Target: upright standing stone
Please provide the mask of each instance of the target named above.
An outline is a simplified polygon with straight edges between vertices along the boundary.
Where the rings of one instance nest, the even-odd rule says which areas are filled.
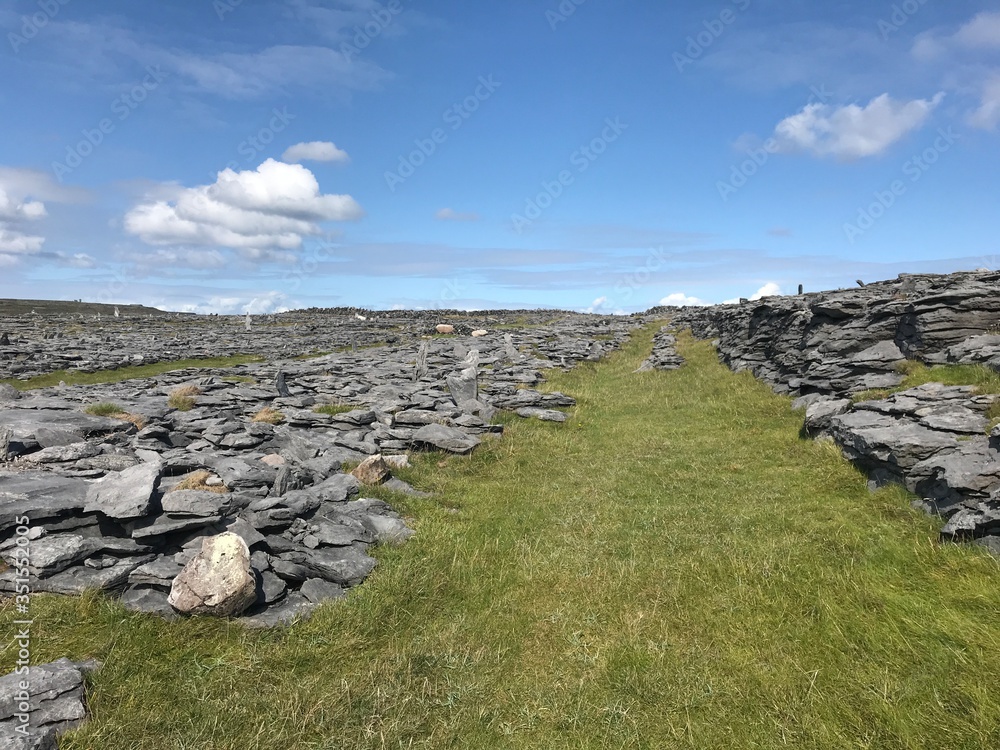
[[[427,359],[428,353],[428,343],[424,340],[421,344],[417,354],[414,373],[414,382],[418,381],[427,375],[428,371]]]
[[[282,370],[279,368],[275,380],[275,386],[279,396],[285,398],[291,395],[286,383],[285,376]]]
[[[504,344],[505,356],[512,363],[516,362],[518,358],[518,353],[513,343],[512,335],[508,333],[504,335]]]

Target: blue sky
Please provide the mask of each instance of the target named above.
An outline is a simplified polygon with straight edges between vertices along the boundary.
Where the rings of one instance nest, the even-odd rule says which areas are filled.
[[[837,287],[909,273],[1000,267],[996,177],[1000,170],[1000,13],[994,4],[972,0],[814,3],[803,0],[548,1],[202,0],[170,3],[159,0],[0,0],[0,126],[0,296],[142,303],[174,310],[237,313],[315,306],[438,308],[551,307],[608,312],[644,310],[662,301],[715,302],[757,294]]]

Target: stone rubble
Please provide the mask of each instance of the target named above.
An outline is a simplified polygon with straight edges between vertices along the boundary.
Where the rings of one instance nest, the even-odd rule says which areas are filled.
[[[30,517],[32,591],[77,594],[94,587],[119,597],[125,607],[170,618],[186,612],[234,616],[247,625],[268,628],[306,616],[322,601],[339,598],[374,571],[371,545],[403,543],[413,532],[389,504],[363,496],[366,488],[378,485],[403,494],[426,495],[391,474],[407,465],[408,452],[427,450],[466,454],[503,429],[491,419],[498,408],[522,413],[525,417],[559,420],[575,402],[569,395],[537,391],[546,367],[568,368],[618,348],[638,322],[629,318],[570,315],[511,330],[487,330],[498,314],[483,313],[454,324],[455,334],[433,336],[436,316],[411,313],[391,319],[398,343],[374,348],[349,348],[313,359],[282,359],[213,370],[191,369],[106,385],[60,386],[24,392],[0,390],[0,559],[15,561],[17,517]],[[342,326],[374,327],[368,340],[385,337],[382,320],[309,313],[313,342],[343,340]],[[42,315],[29,318],[0,318],[0,325],[21,343],[25,328],[46,326]],[[120,320],[107,316],[100,326],[121,331],[120,344],[137,321],[124,309]],[[194,402],[189,410],[170,406],[172,393],[183,388]],[[14,567],[0,572],[0,593],[14,591]],[[214,546],[222,544],[233,554],[213,556]],[[85,412],[96,404],[113,405],[97,410],[103,417]],[[54,349],[73,350],[63,338]],[[254,318],[252,332],[265,327]],[[158,325],[175,325],[168,315]],[[132,357],[127,347],[116,356]]]

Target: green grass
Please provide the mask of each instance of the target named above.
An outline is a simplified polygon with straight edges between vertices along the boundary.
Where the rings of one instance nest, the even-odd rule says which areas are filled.
[[[725,371],[707,344],[679,339],[687,365],[678,371],[632,374],[649,350],[654,325],[606,361],[550,374],[548,387],[575,395],[579,403],[565,425],[504,417],[508,434],[466,458],[420,455],[402,478],[437,493],[434,498],[394,500],[414,521],[418,534],[403,547],[380,550],[377,573],[348,598],[291,629],[260,633],[204,618],[172,623],[127,612],[102,597],[32,599],[32,657],[38,663],[65,656],[99,658],[105,665],[91,680],[92,721],[62,743],[64,748],[194,749],[555,748],[843,748],[957,750],[1000,747],[1000,565],[979,548],[937,544],[937,523],[910,509],[905,492],[894,488],[872,493],[831,444],[800,439],[801,415],[748,375]],[[12,633],[17,615],[9,605],[0,614],[0,630]],[[0,666],[10,669],[17,655],[6,638]]]
[[[1000,393],[1000,374],[984,365],[938,365],[929,367],[921,363],[908,361],[904,371],[907,376],[898,389],[901,390],[932,382],[942,383],[946,385],[968,385],[975,386],[977,394],[995,394]]]
[[[111,402],[102,402],[89,405],[83,410],[90,415],[106,417],[124,413],[126,410],[119,405]]]
[[[871,389],[854,394],[850,397],[855,403],[871,400],[880,400],[898,392],[933,382],[951,386],[974,386],[976,394],[1000,394],[1000,374],[984,365],[961,365],[955,364],[930,366],[913,360],[905,360],[896,368],[898,372],[905,375],[904,380],[896,387],[889,389]]]
[[[326,404],[314,407],[312,412],[329,415],[336,415],[350,412],[361,407],[342,404]]]
[[[87,373],[72,371],[58,371],[24,380],[14,379],[0,380],[0,383],[7,383],[22,391],[55,386],[62,381],[69,385],[86,385],[112,383],[133,379],[147,378],[178,370],[193,368],[222,368],[263,361],[258,357],[253,355],[237,355],[228,357],[180,360]]]

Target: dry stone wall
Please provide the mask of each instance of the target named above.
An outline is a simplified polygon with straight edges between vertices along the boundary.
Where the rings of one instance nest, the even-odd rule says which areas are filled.
[[[856,403],[858,394],[874,389],[893,389],[903,383],[906,359],[929,364],[981,364],[1000,372],[1000,273],[970,272],[945,275],[902,275],[897,279],[851,289],[743,302],[735,305],[650,311],[671,314],[674,326],[691,328],[696,336],[715,340],[721,360],[736,371],[748,370],[780,392],[796,396],[795,407],[806,409],[805,430],[814,437],[831,437],[851,460],[868,473],[873,488],[890,481],[900,483],[919,496],[916,505],[947,520],[941,534],[948,539],[974,541],[1000,553],[1000,429],[991,428],[998,395],[978,394],[973,387],[931,384]]]

